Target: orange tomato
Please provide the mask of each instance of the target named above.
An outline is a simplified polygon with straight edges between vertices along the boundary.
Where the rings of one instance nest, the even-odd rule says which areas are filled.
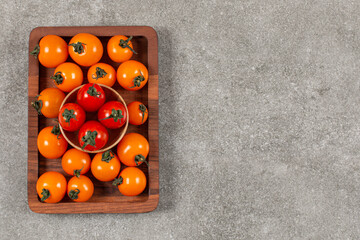
[[[138,101],[134,101],[127,105],[129,116],[129,123],[133,125],[140,125],[146,122],[146,121],[148,117],[148,111],[145,105]]]
[[[117,62],[124,62],[128,60],[132,57],[133,53],[138,54],[133,50],[133,46],[131,40],[134,37],[130,36],[128,39],[126,36],[120,35],[116,35],[111,38],[108,42],[107,47],[107,51],[109,56],[112,61]]]
[[[126,196],[134,196],[138,195],[144,191],[147,182],[145,174],[139,169],[135,167],[128,167],[121,171],[119,178],[118,178],[114,180],[113,185],[117,186],[121,194],[125,195]]]
[[[147,165],[146,159],[147,155],[148,157],[149,149],[149,144],[146,138],[140,134],[136,133],[129,133],[124,136],[120,142],[117,147],[117,153],[119,158],[121,162],[127,166],[137,166],[143,163],[144,161]]]
[[[87,153],[74,148],[69,150],[63,155],[62,160],[62,167],[65,172],[70,175],[73,175],[78,177],[82,174],[84,174],[88,172],[90,168],[91,160],[91,159],[88,153]]]
[[[59,126],[57,125],[53,127],[49,126],[42,129],[38,135],[37,142],[38,149],[41,155],[42,155],[46,158],[51,159],[56,159],[61,157],[65,152],[68,146],[67,142],[60,132]]]
[[[94,192],[94,185],[90,179],[87,176],[81,175],[78,177],[75,176],[70,179],[68,183],[67,190],[68,195],[73,201],[78,202],[84,202],[89,200],[92,196]]]
[[[36,189],[39,197],[40,197],[42,202],[51,203],[56,203],[62,200],[66,192],[67,183],[65,177],[60,173],[51,171],[45,173],[41,175],[37,181],[36,185]]]
[[[139,90],[145,86],[148,80],[148,71],[146,67],[141,63],[137,61],[133,60],[128,60],[130,61],[123,62],[119,67],[117,71],[117,80],[122,87],[128,90],[133,91]]]
[[[32,102],[31,103],[34,108],[38,111],[39,115],[43,115],[48,118],[54,118],[58,116],[59,110],[62,103],[65,97],[65,95],[63,92],[56,88],[46,88],[39,94],[36,101]]]
[[[78,64],[82,66],[90,66],[96,63],[102,58],[103,52],[103,47],[101,41],[95,36],[91,34],[87,33],[79,33],[72,38],[69,43],[68,50],[71,58]]]
[[[65,92],[69,92],[73,90],[75,88],[81,85],[83,81],[83,73],[80,67],[77,65],[73,63],[69,62],[65,62],[57,67],[54,72],[54,76],[51,76],[51,79],[53,79],[56,86],[61,90]]]
[[[44,66],[48,68],[53,68],[57,67],[61,63],[65,62],[68,57],[68,47],[65,41],[60,37],[56,35],[47,35],[42,38],[39,43],[30,54],[34,55],[35,58],[38,58],[40,63]]]
[[[107,86],[112,87],[116,81],[116,74],[115,70],[111,65],[104,63],[97,63],[89,68],[87,76],[89,83],[93,83],[102,84]]]
[[[107,182],[107,181],[111,181],[116,178],[116,177],[119,173],[121,165],[121,164],[118,158],[115,154],[110,151],[106,151],[106,152],[96,154],[93,159],[91,165],[91,171],[94,177],[100,181]]]

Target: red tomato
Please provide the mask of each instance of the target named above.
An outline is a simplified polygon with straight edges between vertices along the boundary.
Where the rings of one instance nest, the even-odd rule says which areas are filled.
[[[98,110],[105,102],[105,94],[102,88],[97,84],[91,83],[87,83],[89,84],[86,84],[80,88],[77,94],[77,101],[80,106],[86,111],[89,112],[93,112]]]
[[[125,106],[120,102],[116,101],[109,101],[100,108],[98,112],[98,119],[102,124],[108,128],[113,129],[119,128],[123,126],[126,122],[127,114]]]
[[[100,123],[96,121],[88,121],[80,128],[78,138],[80,145],[81,146],[83,150],[93,151],[98,150],[102,148],[106,145],[109,136],[108,132],[104,126]]]
[[[58,119],[60,124],[63,129],[72,132],[77,130],[82,126],[85,121],[86,117],[86,113],[85,112],[78,104],[72,103],[67,103],[60,109]]]

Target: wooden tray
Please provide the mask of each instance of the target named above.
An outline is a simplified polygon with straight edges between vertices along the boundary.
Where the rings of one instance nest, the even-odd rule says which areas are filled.
[[[150,148],[148,159],[150,167],[143,163],[140,167],[147,177],[148,183],[143,193],[134,197],[128,197],[121,195],[117,188],[111,185],[111,182],[104,183],[95,179],[89,171],[86,175],[92,179],[95,186],[94,194],[88,202],[78,203],[71,201],[67,195],[61,202],[56,204],[42,203],[36,193],[36,182],[39,176],[47,171],[57,171],[61,173],[68,179],[72,178],[62,170],[61,159],[50,160],[43,157],[38,153],[37,144],[37,136],[39,131],[46,126],[55,125],[54,119],[47,119],[37,114],[30,104],[43,89],[56,86],[50,78],[55,69],[48,69],[42,66],[33,56],[29,55],[28,103],[28,202],[31,210],[38,213],[135,213],[148,212],[157,208],[159,197],[158,138],[158,49],[157,34],[153,28],[144,26],[109,26],[105,27],[37,27],[30,33],[29,44],[29,53],[44,35],[54,34],[60,36],[67,42],[75,35],[82,32],[94,34],[100,39],[104,47],[104,53],[100,62],[108,63],[117,69],[119,64],[111,61],[107,55],[106,46],[107,42],[111,36],[118,35],[134,36],[132,43],[137,55],[133,55],[132,59],[142,62],[149,69],[149,79],[147,85],[139,91],[126,91],[116,82],[113,88],[118,91],[127,103],[137,100],[142,102],[148,107],[149,115],[148,121],[140,126],[129,125],[128,132],[136,132],[142,134],[149,140]],[[84,83],[87,83],[87,67],[82,67],[84,74]],[[68,61],[73,62],[69,56]]]

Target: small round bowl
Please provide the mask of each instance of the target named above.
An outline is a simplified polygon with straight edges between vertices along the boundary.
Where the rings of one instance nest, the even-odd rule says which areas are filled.
[[[83,150],[80,145],[78,139],[78,131],[73,132],[69,132],[65,130],[60,126],[60,130],[62,134],[68,143],[73,147],[81,151],[89,153],[97,153],[106,151],[111,149],[117,145],[126,133],[128,126],[129,122],[128,111],[127,106],[124,100],[119,93],[110,87],[106,86],[107,85],[98,84],[104,90],[106,98],[106,102],[111,101],[117,101],[122,102],[126,109],[127,117],[125,125],[120,128],[116,129],[108,129],[109,137],[108,141],[105,146],[101,149],[93,151]],[[64,104],[71,103],[76,103],[77,96],[78,90],[85,85],[81,85],[73,90],[66,96],[61,105],[60,108],[62,108]],[[95,112],[86,112],[86,121],[93,120],[98,121],[97,116],[97,111]]]

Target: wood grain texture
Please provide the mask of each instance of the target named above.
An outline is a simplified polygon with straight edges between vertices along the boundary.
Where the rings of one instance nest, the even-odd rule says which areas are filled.
[[[45,126],[54,125],[54,119],[47,119],[42,116],[38,116],[36,111],[32,108],[30,104],[43,89],[55,86],[49,77],[54,74],[54,69],[47,69],[40,65],[36,59],[29,55],[28,114],[28,202],[31,210],[38,213],[135,213],[148,212],[156,209],[159,199],[159,186],[158,111],[158,47],[157,34],[153,28],[144,26],[121,26],[109,27],[42,27],[36,28],[31,32],[29,40],[29,53],[44,35],[54,34],[63,37],[68,42],[76,33],[86,32],[98,36],[104,47],[104,55],[100,62],[108,63],[117,69],[119,63],[114,63],[107,57],[106,44],[111,36],[120,35],[134,36],[132,41],[134,48],[139,54],[133,56],[132,59],[142,62],[149,69],[149,77],[148,84],[141,90],[132,92],[122,89],[117,82],[113,88],[118,91],[127,103],[137,100],[148,106],[149,116],[148,121],[140,126],[129,125],[127,132],[136,132],[142,134],[149,140],[150,148],[148,159],[150,167],[143,164],[139,167],[147,175],[148,184],[143,193],[138,196],[132,197],[122,196],[116,187],[111,186],[111,182],[101,182],[95,179],[89,171],[86,175],[94,181],[95,191],[93,196],[88,202],[82,203],[72,202],[67,196],[59,203],[55,204],[41,203],[36,192],[36,181],[41,174],[47,171],[57,171],[62,173],[69,181],[70,177],[61,169],[61,159],[47,160],[38,153],[37,144],[37,134]],[[87,72],[88,68],[82,67],[84,74],[84,83],[87,82]],[[66,61],[73,62],[70,58]]]

